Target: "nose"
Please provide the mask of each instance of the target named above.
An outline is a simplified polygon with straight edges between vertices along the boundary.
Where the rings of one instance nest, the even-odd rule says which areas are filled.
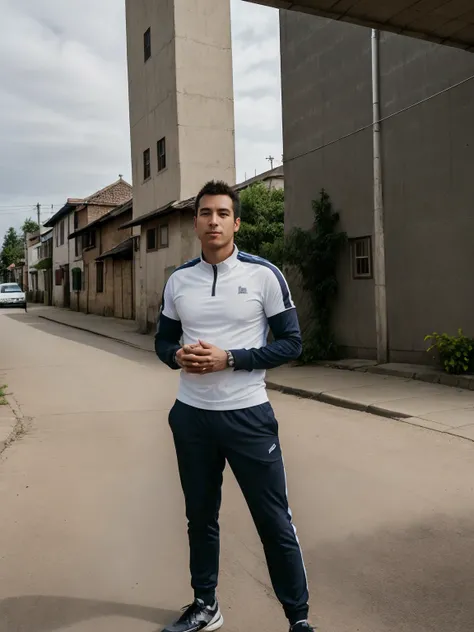
[[[218,223],[216,214],[212,214],[209,218],[209,226],[212,227],[217,227]]]

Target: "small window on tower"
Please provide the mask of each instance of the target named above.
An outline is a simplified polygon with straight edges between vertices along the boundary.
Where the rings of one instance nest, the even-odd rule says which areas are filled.
[[[150,149],[146,149],[143,153],[143,177],[144,181],[148,180],[151,176],[151,164]]]
[[[166,168],[166,140],[164,136],[163,138],[158,141],[157,146],[158,169],[158,173]]]
[[[151,56],[151,30],[149,27],[146,32],[144,34],[144,61],[146,62]]]

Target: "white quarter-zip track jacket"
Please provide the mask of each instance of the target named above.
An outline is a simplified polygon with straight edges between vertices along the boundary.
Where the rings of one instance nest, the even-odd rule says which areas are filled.
[[[201,340],[233,353],[236,367],[204,375],[181,373],[177,399],[185,404],[206,410],[234,410],[256,406],[268,401],[264,380],[266,370],[279,366],[299,357],[302,351],[300,330],[296,311],[287,282],[278,268],[264,259],[241,252],[235,247],[232,255],[220,264],[212,265],[199,258],[190,261],[175,270],[165,286],[155,340],[155,349],[160,359],[172,369],[180,369],[175,360],[175,354],[180,348],[180,339],[185,344],[193,344]],[[267,345],[269,328],[273,335],[273,341]]]

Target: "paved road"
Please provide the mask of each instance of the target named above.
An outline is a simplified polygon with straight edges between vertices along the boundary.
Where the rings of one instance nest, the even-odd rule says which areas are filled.
[[[29,423],[27,433],[7,449],[0,462],[0,632],[156,632],[190,598],[187,569],[187,544],[182,501],[167,419],[178,376],[160,365],[151,354],[41,320],[34,313],[0,312],[0,378],[8,383]],[[465,632],[474,629],[473,579],[474,575],[474,443],[392,421],[277,394],[271,395],[280,423],[289,479],[290,499],[304,549],[314,614],[324,632]],[[258,539],[234,480],[227,475],[222,513],[222,563],[220,595],[228,632],[286,630],[286,624],[273,597]]]

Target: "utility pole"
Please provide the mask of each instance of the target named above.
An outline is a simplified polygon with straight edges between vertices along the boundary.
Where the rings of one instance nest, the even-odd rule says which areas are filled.
[[[265,159],[268,160],[270,162],[271,168],[273,171],[273,167],[274,157],[270,155]]]
[[[386,287],[385,244],[383,190],[383,173],[381,140],[380,83],[380,32],[373,28],[372,33],[372,81],[373,103],[373,177],[374,199],[374,269],[375,291],[375,306],[377,349],[377,360],[379,364],[388,362],[388,325]]]
[[[39,228],[40,234],[41,232],[41,205],[39,202],[36,206],[37,210],[37,221]]]
[[[25,262],[23,268],[23,286],[22,288],[25,293],[28,292],[29,287],[29,280],[28,255],[27,234],[28,233],[24,232],[24,260]]]

